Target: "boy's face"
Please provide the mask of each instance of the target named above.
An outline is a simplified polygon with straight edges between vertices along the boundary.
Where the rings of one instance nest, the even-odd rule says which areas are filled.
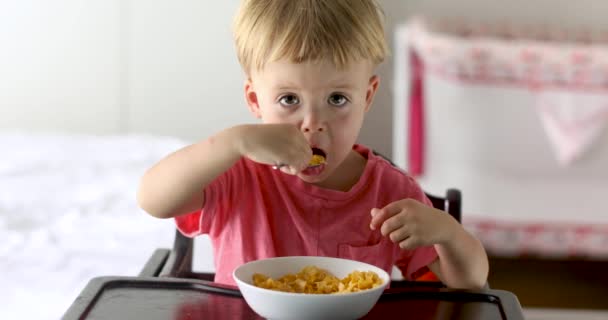
[[[370,107],[380,79],[372,73],[374,68],[370,61],[353,62],[339,71],[331,61],[295,63],[283,60],[267,63],[261,71],[253,72],[245,87],[246,98],[251,112],[265,123],[291,123],[299,128],[311,146],[322,150],[325,155],[326,163],[321,172],[313,174],[298,174],[302,180],[312,183],[323,181],[343,163],[356,141],[366,113]]]

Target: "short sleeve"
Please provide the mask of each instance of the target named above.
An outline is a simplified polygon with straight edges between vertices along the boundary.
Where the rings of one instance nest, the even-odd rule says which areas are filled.
[[[215,225],[223,225],[227,214],[230,210],[231,203],[234,203],[234,192],[235,185],[234,181],[239,181],[246,170],[244,160],[240,159],[235,165],[212,181],[204,190],[205,196],[205,203],[202,209],[190,213],[175,217],[176,228],[185,236],[192,237],[203,234],[209,234],[213,233]]]
[[[429,270],[427,266],[431,263],[436,260],[438,256],[434,246],[429,246],[425,247],[420,247],[411,251],[401,250],[401,253],[395,264],[401,271],[405,279],[410,280],[415,280],[417,276],[425,273]]]
[[[432,203],[420,186],[418,182],[413,178],[409,176],[408,177],[409,183],[408,198],[411,198],[419,201],[427,205],[428,206],[432,207],[433,205]]]

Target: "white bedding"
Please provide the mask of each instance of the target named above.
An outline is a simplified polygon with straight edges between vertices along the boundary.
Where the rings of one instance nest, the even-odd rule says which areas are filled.
[[[138,180],[146,169],[165,155],[183,145],[183,141],[167,137],[135,136],[76,136],[37,134],[6,133],[0,135],[2,154],[0,158],[0,277],[2,281],[0,319],[59,319],[91,278],[104,275],[137,275],[156,247],[171,247],[175,228],[172,220],[160,220],[150,217],[137,207],[135,197]]]

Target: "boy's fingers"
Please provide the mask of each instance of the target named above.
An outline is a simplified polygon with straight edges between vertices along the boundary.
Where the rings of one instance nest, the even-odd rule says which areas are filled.
[[[412,237],[408,237],[400,242],[399,243],[399,247],[404,250],[412,250],[420,246],[419,241],[416,241],[416,239]]]
[[[398,216],[392,216],[384,221],[381,225],[381,231],[382,235],[387,236],[391,235],[393,233],[397,233],[393,236],[398,236],[398,234],[404,234],[403,225],[400,220]],[[393,240],[392,237],[391,240]]]
[[[377,208],[373,208],[370,212],[370,213],[372,217],[372,218],[376,216],[379,212],[381,210]]]
[[[387,219],[399,213],[402,209],[399,202],[394,202],[380,209],[375,208],[369,213],[373,216],[370,224],[371,229],[374,230],[380,226]]]
[[[391,215],[391,216],[399,212],[403,209],[403,205],[401,202],[403,201],[395,201],[385,206],[385,207],[381,209],[384,210],[390,213]]]
[[[374,230],[380,227],[385,220],[389,218],[389,217],[384,209],[380,209],[374,208],[371,212],[372,218],[370,223],[370,227]]]
[[[300,160],[300,164],[299,162],[297,166],[297,171],[300,172],[308,168],[308,164],[309,160]],[[305,158],[308,159],[310,158]]]
[[[406,230],[398,228],[392,231],[388,234],[387,235],[392,242],[398,244],[403,241],[409,238],[410,236],[408,232]]]
[[[370,222],[370,229],[375,230],[378,226],[379,225],[378,223],[379,219],[375,217],[380,213],[380,209],[376,208],[373,208],[370,212],[372,218]]]
[[[287,174],[294,175],[297,173],[296,170],[289,166],[283,166],[279,168],[281,171]]]
[[[376,210],[373,214],[370,224],[370,227],[374,230],[381,227],[385,221],[394,215],[388,211],[384,209],[376,209]]]

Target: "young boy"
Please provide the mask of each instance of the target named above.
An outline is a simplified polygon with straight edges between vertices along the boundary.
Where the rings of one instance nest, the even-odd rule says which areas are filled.
[[[374,0],[244,0],[234,23],[238,56],[247,77],[244,88],[248,110],[263,123],[230,127],[200,142],[176,151],[148,170],[141,180],[138,196],[139,205],[151,215],[161,218],[175,217],[179,230],[189,236],[208,233],[214,248],[217,282],[234,284],[231,275],[234,268],[248,261],[270,257],[294,255],[317,255],[341,257],[367,262],[383,268],[389,273],[395,264],[407,279],[414,279],[429,269],[448,287],[479,288],[485,284],[488,272],[488,262],[483,246],[447,213],[434,209],[416,182],[410,177],[356,142],[366,112],[370,109],[380,81],[374,70],[387,53],[381,10]]]

